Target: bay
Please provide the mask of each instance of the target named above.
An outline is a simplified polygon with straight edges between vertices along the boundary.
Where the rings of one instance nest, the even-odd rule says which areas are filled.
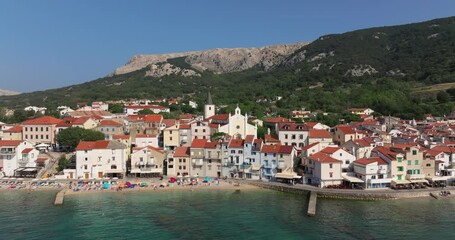
[[[436,200],[429,198],[374,201],[359,201],[324,199],[318,199],[317,213],[316,217],[308,217],[306,213],[308,201],[305,196],[266,190],[254,190],[241,192],[223,191],[122,192],[79,194],[67,196],[62,206],[52,205],[56,192],[51,191],[37,192],[24,192],[20,191],[0,192],[0,239],[414,239],[455,238],[452,228],[455,224],[455,199],[446,199]]]

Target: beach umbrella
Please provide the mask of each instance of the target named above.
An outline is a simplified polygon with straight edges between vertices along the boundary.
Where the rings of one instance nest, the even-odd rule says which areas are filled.
[[[108,182],[104,182],[103,187],[104,189],[108,189],[110,184]]]
[[[209,182],[210,181],[210,177],[206,176],[205,179],[205,181]]]
[[[173,176],[172,178],[171,176],[170,181],[172,183],[176,182],[176,180]]]
[[[131,182],[128,181],[125,183],[126,187],[131,187]]]

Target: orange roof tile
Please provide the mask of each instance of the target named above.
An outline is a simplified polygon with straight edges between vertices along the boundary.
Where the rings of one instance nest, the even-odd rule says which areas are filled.
[[[324,163],[342,163],[342,161],[335,159],[331,157],[327,154],[320,152],[319,152],[307,157],[310,159],[317,162]]]
[[[208,148],[212,149],[217,148],[218,143],[216,142],[206,142],[205,146],[203,147]]]
[[[16,147],[22,143],[22,141],[18,140],[0,140],[0,146],[6,146],[4,147],[9,146],[7,147],[12,146]]]
[[[264,135],[265,141],[265,142],[278,143],[280,143],[280,140],[277,139],[268,134],[266,134]]]
[[[204,148],[206,144],[209,141],[206,139],[193,139],[192,143],[191,144],[191,148]]]
[[[262,153],[278,153],[280,150],[281,146],[279,145],[264,145],[261,150]]]
[[[188,147],[176,147],[175,154],[174,152],[174,157],[188,157],[190,156],[189,151],[190,148]]]
[[[265,123],[278,123],[289,122],[293,122],[293,121],[286,118],[280,117],[272,117],[274,118],[269,118],[264,120]]]
[[[46,116],[38,118],[29,120],[28,120],[22,123],[22,125],[57,125],[62,120],[53,117],[51,116]]]
[[[112,120],[102,120],[99,125],[102,126],[113,126],[117,127],[122,126],[122,124]]]
[[[18,125],[15,126],[9,129],[2,131],[5,133],[13,133],[22,132],[23,128],[22,126]]]
[[[245,138],[245,143],[253,143],[254,139],[254,135],[247,135]]]
[[[332,138],[331,134],[326,130],[312,129],[309,132],[309,138]]]
[[[130,135],[113,135],[112,138],[116,140],[121,139],[125,140],[130,139]]]
[[[238,148],[243,147],[243,140],[241,139],[232,139],[229,143],[229,148]]]
[[[380,165],[389,165],[384,160],[379,157],[372,157],[368,158],[361,158],[354,161],[354,163],[357,163],[363,165],[367,165],[371,163],[377,162],[379,166]]]
[[[108,147],[109,143],[110,142],[105,140],[102,140],[98,141],[84,141],[80,142],[76,148],[76,150],[86,150],[101,149],[105,149]]]
[[[148,114],[144,116],[144,122],[149,122],[147,123],[156,122],[161,122],[163,120],[163,116],[159,114]]]

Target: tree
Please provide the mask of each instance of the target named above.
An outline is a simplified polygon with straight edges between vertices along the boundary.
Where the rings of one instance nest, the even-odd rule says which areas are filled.
[[[152,110],[148,109],[144,109],[139,111],[138,110],[138,114],[145,115],[150,114],[154,114],[154,112]]]
[[[111,104],[113,105],[109,105],[109,109],[108,110],[112,113],[123,113],[123,111],[124,105],[120,104]]]
[[[73,127],[65,129],[58,133],[56,139],[59,145],[62,146],[66,147],[69,151],[74,151],[74,150],[81,140],[82,141],[91,141],[104,140],[105,138],[104,134],[98,131],[76,127]]]
[[[264,139],[265,135],[266,133],[267,135],[267,128],[262,126],[259,126],[258,124],[257,129],[257,137],[260,139]]]
[[[58,163],[58,165],[56,169],[59,172],[63,171],[63,169],[66,169],[71,162],[69,159],[65,159],[67,158],[63,155],[59,158]]]
[[[211,140],[212,142],[216,142],[223,139],[225,137],[226,133],[222,132],[217,132],[213,134],[212,133]]]
[[[436,97],[436,98],[439,103],[446,103],[450,101],[450,96],[447,92],[443,91],[439,91]]]

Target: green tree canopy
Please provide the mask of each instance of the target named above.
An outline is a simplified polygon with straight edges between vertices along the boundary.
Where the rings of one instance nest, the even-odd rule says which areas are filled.
[[[60,146],[68,147],[68,151],[74,151],[74,150],[81,140],[82,141],[91,141],[104,140],[105,138],[104,134],[98,131],[76,127],[73,127],[65,129],[58,133],[56,140]]]
[[[109,105],[109,111],[112,113],[123,113],[123,108],[125,107],[121,104],[111,104],[113,105]]]

